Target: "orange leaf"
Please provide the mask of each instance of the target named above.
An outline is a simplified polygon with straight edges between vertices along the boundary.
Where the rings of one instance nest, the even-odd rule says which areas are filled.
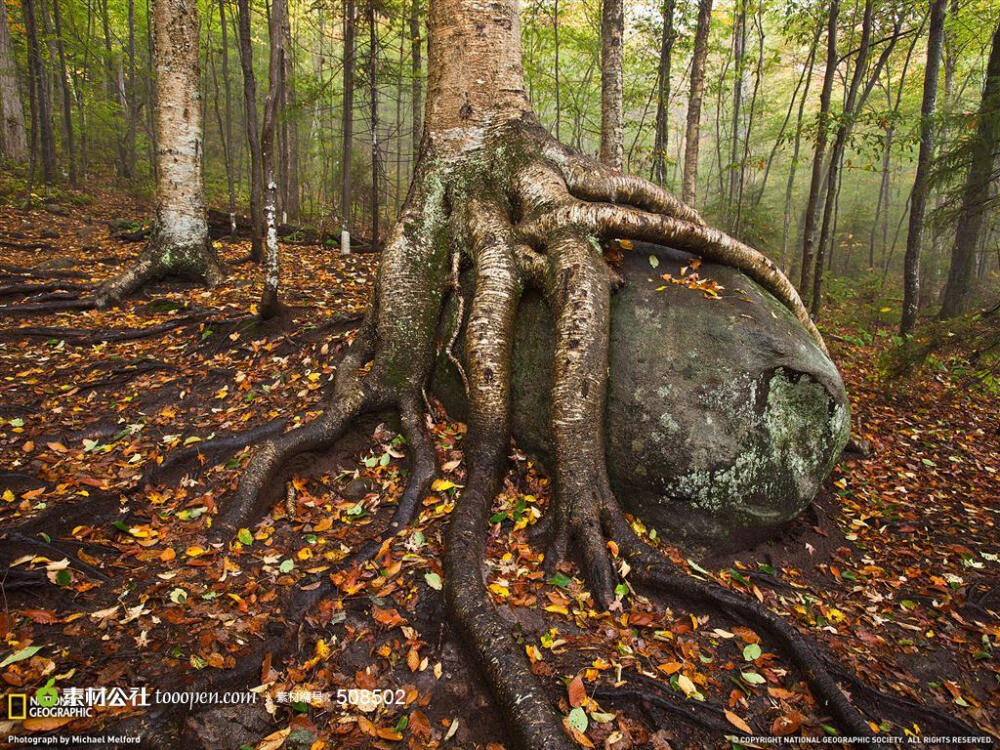
[[[666,674],[669,675],[673,674],[681,669],[683,665],[678,662],[669,662],[662,664],[658,665],[658,668]]]
[[[587,699],[587,693],[581,676],[577,674],[567,686],[569,700],[571,707],[578,707],[583,705]]]
[[[733,725],[748,735],[753,735],[754,733],[751,727],[740,717],[728,709],[724,711],[726,719]]]

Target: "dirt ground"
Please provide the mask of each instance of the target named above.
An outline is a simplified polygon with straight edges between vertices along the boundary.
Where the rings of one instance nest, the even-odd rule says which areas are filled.
[[[256,684],[270,684],[255,706],[219,709],[189,717],[192,747],[503,747],[503,721],[443,618],[440,557],[441,538],[464,477],[462,426],[438,412],[434,427],[442,473],[409,535],[394,538],[370,565],[339,570],[348,549],[377,536],[405,479],[405,447],[391,425],[372,419],[329,454],[300,456],[273,492],[271,515],[227,546],[208,545],[205,526],[219,500],[234,490],[250,452],[197,454],[198,444],[287,417],[305,421],[322,406],[340,353],[358,322],[378,258],[289,243],[282,248],[289,319],[262,327],[253,317],[261,271],[239,261],[249,243],[222,239],[218,246],[232,273],[217,290],[164,282],[114,311],[71,309],[90,286],[116,272],[141,246],[110,236],[109,221],[148,219],[148,207],[113,192],[99,192],[25,209],[6,204],[0,215],[0,304],[65,302],[62,312],[0,312],[0,532],[19,531],[2,542],[2,654],[21,657],[0,667],[5,690],[29,692],[54,678],[56,686],[177,686],[210,670],[225,671],[281,627],[284,600],[303,576],[331,571],[341,596],[321,603],[299,630],[298,651],[287,662],[264,660]],[[936,707],[996,736],[1000,730],[1000,569],[997,524],[1000,507],[1000,413],[994,400],[945,369],[887,385],[873,364],[887,337],[859,346],[842,326],[825,324],[851,396],[854,432],[872,444],[872,455],[846,454],[813,507],[770,543],[731,556],[663,547],[694,574],[713,578],[788,617],[862,683],[844,685],[859,697],[868,685]],[[525,534],[548,502],[548,481],[535,462],[512,447],[512,468],[495,509],[486,577],[490,593],[558,705],[567,714],[586,689],[587,742],[608,748],[729,747],[730,742],[704,726],[708,718],[728,723],[734,734],[823,736],[825,721],[796,670],[757,633],[723,613],[627,593],[622,612],[599,612],[570,565],[550,579]],[[0,738],[12,731],[82,733],[114,725],[124,709],[108,709],[89,719],[21,725],[0,721]],[[337,690],[392,690],[391,704],[337,705]],[[875,720],[885,732],[902,730],[899,707],[885,702]],[[654,691],[638,674],[658,677],[668,698],[656,705],[638,698]],[[157,471],[162,461],[183,451],[189,459]],[[694,718],[678,708],[687,694]],[[292,690],[318,694],[289,701]]]

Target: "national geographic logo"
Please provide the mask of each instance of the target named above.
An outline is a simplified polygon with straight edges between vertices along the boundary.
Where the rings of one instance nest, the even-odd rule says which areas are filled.
[[[32,696],[24,693],[12,693],[7,695],[7,719],[13,721],[19,721],[36,718],[75,717],[90,717],[92,710],[90,706],[80,704],[75,701],[60,701],[60,690],[54,686],[54,680],[50,680],[47,684],[37,689]]]
[[[23,720],[27,718],[28,696],[23,693],[7,694],[7,720]]]

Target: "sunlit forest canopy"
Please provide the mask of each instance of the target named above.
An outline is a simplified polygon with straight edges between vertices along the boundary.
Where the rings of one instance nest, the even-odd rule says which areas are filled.
[[[722,1],[712,8],[701,133],[697,202],[706,215],[740,237],[764,247],[788,270],[795,268],[822,82],[826,3]],[[832,250],[827,257],[833,277],[899,276],[906,237],[905,219],[919,140],[921,93],[926,56],[928,5],[914,2],[875,2],[872,52],[866,64],[864,101],[851,112],[843,112],[845,93],[857,61],[863,2],[850,2],[841,11],[831,128],[848,119],[852,124],[838,182]],[[44,48],[54,78],[59,54],[65,54],[80,172],[116,173],[140,192],[151,189],[152,81],[148,1],[65,2],[60,2],[63,51],[56,50],[50,9],[42,13]],[[292,0],[289,6],[290,64],[280,122],[280,196],[287,219],[339,220],[343,164],[343,4]],[[376,34],[368,34],[365,14],[357,7],[353,148],[349,169],[355,186],[348,209],[349,220],[364,228],[372,210],[372,94],[377,104],[378,207],[384,232],[405,196],[416,147],[413,100],[426,73],[425,7],[418,1],[376,3]],[[537,115],[552,133],[579,150],[596,154],[600,136],[600,3],[595,0],[529,1],[522,5],[525,81]],[[666,95],[665,185],[679,192],[696,2],[628,3],[625,15],[624,103],[626,168],[646,176],[653,175],[658,88],[665,12],[672,14],[672,61]],[[945,30],[941,91],[935,123],[939,146],[925,262],[928,294],[942,285],[963,175],[963,142],[974,125],[996,13],[991,0],[951,2]],[[205,106],[205,168],[209,203],[225,209],[228,171],[233,173],[237,200],[244,203],[249,189],[249,157],[243,131],[244,115],[234,2],[201,4],[201,83]],[[262,106],[268,66],[267,6],[251,2],[253,61]],[[982,281],[996,265],[996,211],[983,235],[977,276]],[[15,3],[7,3],[19,68],[26,66],[21,15]],[[59,150],[66,151],[63,108],[53,107]],[[414,48],[425,47],[415,69]]]

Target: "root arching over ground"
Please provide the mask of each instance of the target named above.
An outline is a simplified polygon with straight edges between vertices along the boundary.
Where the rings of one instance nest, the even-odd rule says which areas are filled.
[[[609,487],[602,424],[607,377],[610,298],[619,280],[602,256],[601,239],[632,238],[667,243],[741,268],[782,300],[820,340],[792,287],[771,262],[753,250],[706,226],[696,213],[653,184],[614,172],[566,151],[527,116],[484,131],[477,145],[454,152],[428,144],[402,214],[384,254],[366,318],[338,367],[333,394],[320,417],[283,434],[274,435],[257,448],[234,495],[221,505],[209,532],[213,541],[227,542],[242,528],[253,526],[268,510],[267,487],[294,455],[328,448],[365,412],[395,410],[406,438],[410,469],[404,491],[383,533],[352,553],[343,567],[373,558],[385,541],[404,530],[438,470],[427,423],[425,389],[440,348],[450,347],[460,326],[465,332],[464,380],[468,392],[469,412],[465,451],[467,480],[453,512],[445,542],[444,585],[449,621],[481,668],[518,747],[570,749],[575,746],[548,694],[488,597],[482,573],[488,521],[504,470],[510,439],[509,408],[512,335],[518,301],[525,289],[538,289],[552,310],[556,331],[552,379],[553,499],[535,537],[551,570],[573,552],[595,601],[603,608],[620,608],[615,590],[625,571],[629,582],[697,605],[710,607],[765,631],[806,679],[820,709],[844,736],[871,735],[870,720],[852,703],[817,651],[795,628],[753,600],[712,583],[696,580],[662,556],[633,530]],[[303,581],[284,610],[288,621],[301,623],[312,605],[335,591],[326,575]],[[244,657],[236,669],[201,681],[199,690],[254,684],[259,660]],[[162,722],[175,716],[160,712],[133,720],[153,744],[170,745]],[[475,288],[468,309],[458,300],[456,277],[460,267],[472,270]],[[718,721],[674,707],[673,711],[700,723]],[[286,648],[296,640],[291,632],[282,640]]]

